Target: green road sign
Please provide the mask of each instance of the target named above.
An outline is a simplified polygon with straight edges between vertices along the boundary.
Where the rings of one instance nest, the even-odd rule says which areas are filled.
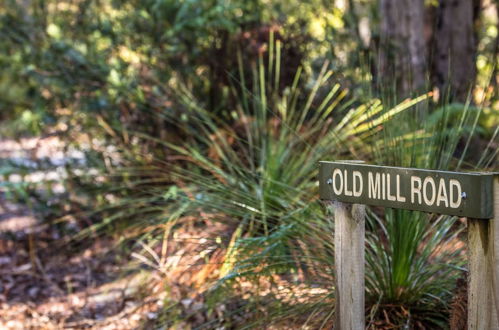
[[[352,162],[330,162],[322,161],[320,165],[319,182],[321,199],[394,208],[413,210],[475,218],[488,219],[493,218],[493,182],[494,174],[482,173],[467,173],[369,165]]]

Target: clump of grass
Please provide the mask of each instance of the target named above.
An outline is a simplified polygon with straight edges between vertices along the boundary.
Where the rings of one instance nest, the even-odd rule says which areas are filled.
[[[362,104],[350,99],[339,85],[329,83],[332,75],[326,63],[308,89],[304,87],[302,70],[298,69],[292,84],[282,89],[280,81],[280,42],[275,41],[267,58],[261,55],[258,63],[247,73],[239,55],[239,78],[232,77],[231,95],[239,101],[234,109],[227,109],[228,118],[211,113],[182,85],[175,85],[177,102],[182,111],[166,108],[154,112],[154,118],[173,127],[177,136],[183,136],[183,141],[164,140],[141,132],[126,131],[128,141],[134,141],[131,147],[121,152],[121,165],[106,177],[108,188],[100,188],[101,204],[92,214],[94,218],[103,217],[101,221],[79,233],[81,237],[107,229],[126,238],[139,241],[142,246],[154,246],[143,255],[150,255],[152,249],[159,255],[150,263],[159,269],[171,248],[170,239],[183,218],[194,219],[192,225],[208,225],[219,221],[231,228],[227,236],[216,244],[216,251],[223,251],[219,266],[209,276],[220,280],[210,295],[216,305],[217,292],[236,293],[238,285],[249,281],[255,283],[265,279],[270,281],[267,298],[257,299],[258,295],[251,295],[247,303],[267,305],[273,301],[271,297],[283,297],[282,288],[296,296],[287,305],[268,315],[275,319],[286,318],[290,310],[307,310],[322,315],[331,301],[333,256],[332,225],[324,209],[318,202],[316,177],[318,161],[349,157],[364,158],[367,151],[366,144],[373,142],[386,123],[426,97],[409,101],[385,111],[378,99]],[[157,148],[145,153],[135,145],[154,144]],[[321,323],[331,319],[330,308]],[[204,259],[211,260],[213,250]],[[157,249],[158,241],[162,247]]]

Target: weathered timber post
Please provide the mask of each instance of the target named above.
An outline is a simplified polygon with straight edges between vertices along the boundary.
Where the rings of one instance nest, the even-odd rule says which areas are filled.
[[[335,253],[335,293],[336,297],[335,314],[335,329],[347,330],[354,329],[364,329],[365,325],[365,267],[364,263],[365,247],[365,205],[357,204],[352,204],[335,201],[332,202],[334,209],[335,233],[334,239]]]
[[[468,218],[468,260],[469,268],[468,291],[468,329],[499,329],[499,176],[495,176],[493,186],[493,201],[494,215],[493,219],[488,220]]]

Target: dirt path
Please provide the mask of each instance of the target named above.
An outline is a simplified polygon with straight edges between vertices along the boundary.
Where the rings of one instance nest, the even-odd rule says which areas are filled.
[[[150,295],[153,290],[151,278],[155,276],[154,272],[123,272],[130,259],[126,254],[119,252],[112,240],[103,238],[94,239],[75,246],[64,244],[62,239],[63,233],[55,226],[48,226],[42,219],[38,219],[29,206],[16,203],[9,200],[9,195],[15,184],[32,183],[50,176],[55,185],[64,173],[58,169],[68,160],[67,155],[62,150],[62,144],[55,138],[43,139],[25,139],[21,141],[0,141],[0,329],[79,329],[83,328],[114,329],[133,329],[155,319],[163,301],[161,293]],[[39,161],[51,163],[55,169],[47,171],[31,171],[29,175],[16,173],[16,167],[34,167]],[[73,152],[71,161],[82,161],[79,153]]]

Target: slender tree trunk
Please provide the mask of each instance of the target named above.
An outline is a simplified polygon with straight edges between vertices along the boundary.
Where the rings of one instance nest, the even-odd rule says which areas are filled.
[[[437,20],[435,29],[433,71],[432,76],[434,85],[439,89],[441,95],[460,102],[465,102],[475,81],[476,75],[476,42],[474,25],[477,18],[476,3],[481,1],[467,0],[440,0],[437,15]]]
[[[395,89],[400,97],[406,97],[413,93],[417,93],[422,91],[425,85],[426,61],[426,50],[424,34],[424,0],[380,0],[380,11],[381,19],[378,66],[378,82],[382,88]]]

